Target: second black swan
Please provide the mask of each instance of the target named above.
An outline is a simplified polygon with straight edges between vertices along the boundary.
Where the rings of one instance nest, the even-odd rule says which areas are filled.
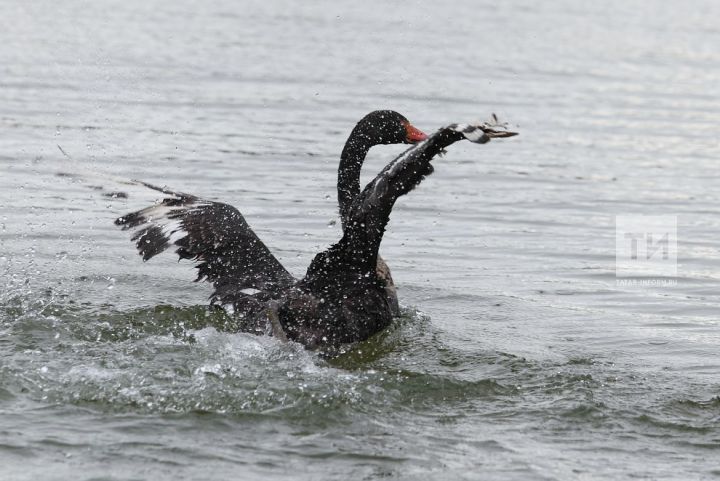
[[[198,280],[209,280],[214,286],[210,304],[221,306],[236,318],[238,330],[268,334],[300,343],[310,349],[332,350],[346,344],[364,340],[387,327],[397,313],[396,300],[388,270],[378,253],[385,229],[396,200],[416,187],[425,177],[433,172],[432,159],[453,143],[464,139],[481,144],[493,138],[515,136],[494,118],[489,122],[478,124],[451,124],[427,136],[410,124],[405,117],[393,111],[377,111],[369,114],[359,122],[349,137],[342,154],[338,175],[338,198],[344,235],[337,243],[315,256],[303,278],[297,280],[286,270],[251,229],[239,211],[232,206],[140,182],[169,196],[155,205],[116,219],[115,223],[124,229],[134,229],[133,241],[145,261],[174,245],[180,259],[191,259],[197,263]],[[393,160],[361,191],[359,181],[362,164],[368,151],[375,144],[416,143]]]

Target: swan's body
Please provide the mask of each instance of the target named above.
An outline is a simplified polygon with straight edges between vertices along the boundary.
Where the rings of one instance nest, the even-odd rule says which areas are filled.
[[[349,220],[354,201],[360,193],[360,178],[361,170],[367,154],[372,146],[380,144],[413,143],[425,140],[427,136],[410,124],[406,118],[394,111],[375,111],[365,116],[355,127],[351,133],[343,149],[338,169],[338,178],[337,182],[339,211],[342,225],[344,231]],[[399,316],[399,304],[396,291],[389,267],[382,258],[378,255],[376,272],[385,286],[385,293],[394,316]]]
[[[389,272],[379,256],[378,251],[389,216],[396,200],[410,191],[434,170],[430,161],[447,146],[461,139],[483,144],[492,138],[516,135],[489,124],[473,125],[453,125],[441,129],[409,149],[390,163],[361,192],[359,188],[359,172],[367,150],[363,144],[362,155],[346,156],[343,151],[338,186],[343,235],[340,241],[315,257],[303,278],[297,281],[279,262],[253,232],[237,209],[231,206],[145,184],[170,196],[156,205],[117,219],[115,223],[126,229],[138,229],[133,238],[145,261],[175,244],[179,257],[197,261],[198,278],[210,281],[215,287],[210,303],[222,306],[239,318],[239,330],[272,334],[299,342],[309,348],[329,348],[366,339],[388,326],[396,312],[396,299],[389,290]],[[409,124],[403,126],[404,135],[386,136],[381,143],[396,143],[410,138]],[[348,162],[352,162],[352,172],[346,167]],[[426,137],[421,132],[415,137]]]

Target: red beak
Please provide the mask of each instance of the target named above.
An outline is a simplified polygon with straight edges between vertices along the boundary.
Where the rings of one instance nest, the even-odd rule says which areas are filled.
[[[406,123],[405,126],[407,134],[406,137],[406,141],[409,143],[415,143],[427,139],[427,135],[418,129],[413,126],[409,123]]]

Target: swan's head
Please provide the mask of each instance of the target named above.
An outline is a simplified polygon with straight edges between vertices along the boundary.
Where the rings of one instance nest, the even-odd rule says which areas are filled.
[[[355,131],[359,134],[367,138],[373,145],[382,144],[415,143],[426,139],[427,135],[415,127],[402,115],[397,112],[389,110],[378,110],[370,113],[363,118],[356,126]]]

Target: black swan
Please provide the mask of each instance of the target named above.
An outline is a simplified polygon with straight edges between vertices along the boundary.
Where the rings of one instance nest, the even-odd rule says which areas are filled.
[[[372,146],[382,144],[415,143],[426,139],[427,135],[410,124],[406,118],[397,112],[388,110],[370,112],[355,127],[348,138],[342,152],[338,170],[338,178],[337,183],[339,211],[343,230],[345,229],[353,202],[360,193],[360,174],[366,155]],[[378,254],[376,271],[379,278],[384,282],[386,294],[393,316],[399,316],[400,312],[396,290],[389,268],[380,255]]]
[[[391,111],[378,111],[370,114],[358,123],[347,142],[342,155],[338,181],[338,189],[343,235],[339,242],[315,256],[303,278],[297,281],[279,262],[251,229],[239,211],[230,205],[210,201],[143,182],[139,183],[170,196],[155,205],[116,219],[115,224],[125,229],[137,229],[132,238],[145,261],[174,245],[180,258],[197,261],[198,279],[211,281],[215,289],[211,297],[211,304],[221,306],[237,320],[236,330],[269,334],[301,343],[307,348],[331,351],[343,345],[367,339],[388,326],[393,318],[392,296],[388,295],[387,282],[378,271],[378,250],[395,201],[410,191],[434,170],[430,161],[451,144],[463,139],[482,144],[493,138],[514,136],[494,116],[490,122],[479,124],[451,124],[428,136],[416,129],[401,115]],[[361,191],[359,187],[360,168],[369,148],[379,143],[407,143],[418,142],[391,162]]]

